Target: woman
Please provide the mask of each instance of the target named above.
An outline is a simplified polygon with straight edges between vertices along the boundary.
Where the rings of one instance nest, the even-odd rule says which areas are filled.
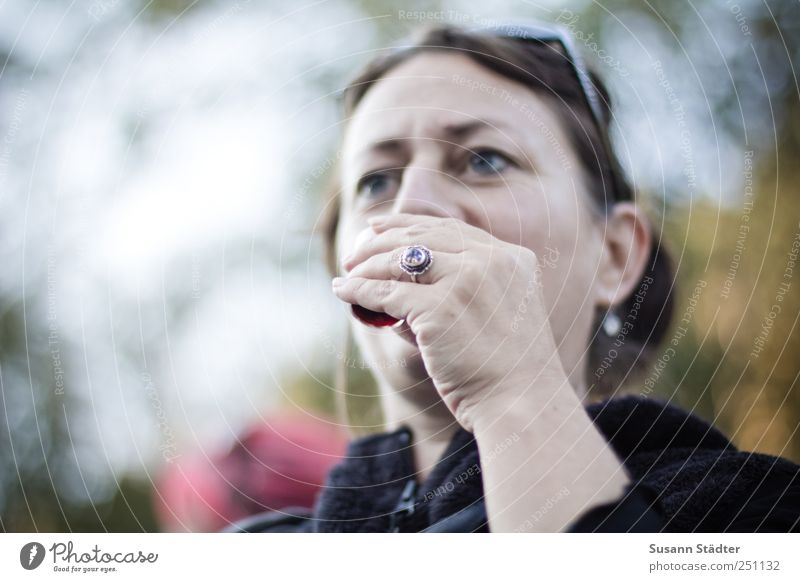
[[[341,301],[354,305],[353,334],[375,371],[388,431],[354,440],[345,459],[333,469],[312,513],[288,509],[232,526],[233,531],[797,531],[800,514],[800,467],[784,459],[740,452],[715,428],[672,405],[637,395],[616,394],[623,382],[636,392],[636,377],[669,324],[673,278],[665,253],[638,205],[609,145],[610,104],[600,80],[588,74],[560,30],[509,24],[469,31],[447,26],[427,30],[413,45],[375,58],[345,91],[345,128],[339,188],[330,203],[325,231],[333,280],[333,292]],[[380,328],[368,325],[370,312],[389,315],[396,325]]]

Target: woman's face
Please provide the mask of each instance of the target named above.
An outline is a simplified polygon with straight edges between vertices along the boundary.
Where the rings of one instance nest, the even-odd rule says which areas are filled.
[[[391,213],[415,213],[458,218],[503,240],[527,247],[537,253],[542,269],[543,291],[549,312],[549,319],[564,367],[573,382],[583,384],[583,362],[590,339],[595,309],[603,300],[594,283],[602,263],[604,222],[595,218],[581,173],[581,166],[550,102],[518,83],[489,70],[462,55],[429,51],[415,56],[393,69],[365,94],[347,128],[342,151],[342,202],[336,252],[342,258],[353,249],[368,217]],[[415,345],[392,328],[370,328],[353,319],[354,333],[366,360],[382,384],[399,390],[425,382],[426,374]]]

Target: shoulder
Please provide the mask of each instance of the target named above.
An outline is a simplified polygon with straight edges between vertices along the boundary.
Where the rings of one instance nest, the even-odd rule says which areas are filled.
[[[709,467],[707,482],[698,483],[695,496],[706,499],[707,510],[703,513],[697,527],[697,531],[750,532],[800,532],[800,466],[782,458],[752,453],[732,453],[719,471]],[[691,497],[687,496],[687,504],[691,504]]]
[[[779,474],[763,480],[751,495],[744,497],[741,502],[736,514],[724,530],[730,532],[791,532],[800,533],[800,470],[792,474]]]
[[[620,500],[591,510],[574,522],[568,531],[575,532],[692,532],[781,533],[800,532],[800,474],[769,473],[748,489],[735,489],[721,490],[706,486],[699,482],[684,487],[683,496],[650,484],[645,480],[630,485]]]
[[[221,533],[309,533],[313,531],[313,524],[312,511],[306,508],[290,507],[280,510],[272,510],[253,515],[235,522],[223,529]]]
[[[641,478],[659,492],[658,503],[664,510],[667,531],[726,532],[796,532],[800,526],[800,466],[784,458],[732,449],[713,450],[694,448],[663,450],[659,460],[655,455],[645,455],[639,469],[646,465],[649,469]]]
[[[738,450],[721,431],[692,412],[670,402],[638,396],[626,396],[615,398],[587,407],[587,411],[625,465],[634,481],[639,482],[655,494],[650,506],[663,517],[663,531],[734,532],[782,532],[797,531],[800,526],[800,466],[788,459],[759,453]]]

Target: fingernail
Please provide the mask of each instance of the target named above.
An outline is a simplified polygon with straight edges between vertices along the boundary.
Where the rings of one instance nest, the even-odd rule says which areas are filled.
[[[344,281],[344,277],[336,277],[332,279],[332,287],[335,288],[339,287]]]
[[[348,254],[341,259],[341,264],[342,266],[346,266],[352,259],[353,255],[352,254]]]
[[[366,221],[371,227],[378,226],[379,226],[385,222],[384,218],[382,217],[371,217],[366,220]]]

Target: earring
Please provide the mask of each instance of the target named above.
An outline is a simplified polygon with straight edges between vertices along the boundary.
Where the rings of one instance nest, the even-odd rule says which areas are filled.
[[[619,332],[621,328],[621,322],[619,317],[615,312],[609,311],[606,315],[602,324],[604,332],[611,337],[616,336]]]

